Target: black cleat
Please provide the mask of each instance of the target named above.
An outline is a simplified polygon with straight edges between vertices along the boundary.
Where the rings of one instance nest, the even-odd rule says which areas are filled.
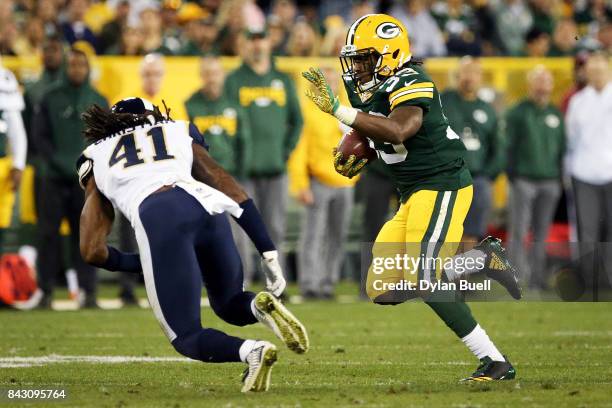
[[[469,377],[461,380],[461,382],[483,382],[499,380],[510,380],[514,379],[516,375],[516,371],[512,365],[507,359],[505,355],[504,357],[507,361],[493,361],[488,356],[480,360],[481,362],[476,371]]]
[[[486,276],[500,283],[509,293],[515,299],[521,299],[522,295],[517,272],[515,268],[508,259],[505,250],[501,244],[501,240],[490,236],[488,236],[473,248],[483,251],[486,255],[486,264],[484,270]]]

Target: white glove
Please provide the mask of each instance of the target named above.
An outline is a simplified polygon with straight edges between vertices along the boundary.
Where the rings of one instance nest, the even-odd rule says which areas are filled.
[[[266,279],[266,290],[273,294],[274,296],[279,297],[286,287],[286,282],[278,258],[278,250],[264,252],[262,255],[262,264]]]

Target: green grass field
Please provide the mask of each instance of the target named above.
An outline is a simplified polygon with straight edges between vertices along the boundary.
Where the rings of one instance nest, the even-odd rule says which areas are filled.
[[[356,301],[352,303],[316,302],[291,306],[309,329],[312,349],[301,357],[281,348],[280,359],[274,370],[271,389],[268,393],[244,395],[239,392],[242,364],[205,364],[177,360],[146,362],[112,362],[90,356],[129,356],[143,359],[179,357],[165,339],[150,309],[67,312],[24,312],[0,311],[0,388],[66,387],[69,394],[66,402],[34,403],[30,406],[155,407],[244,407],[248,406],[323,407],[367,406],[374,407],[492,407],[502,406],[612,407],[612,303],[473,303],[474,314],[503,352],[509,355],[518,372],[517,380],[499,383],[459,384],[457,380],[471,373],[477,365],[476,360],[426,306],[420,303],[410,303],[394,307],[383,307]],[[243,337],[265,338],[280,343],[260,325],[242,328],[225,325],[207,308],[203,308],[203,323]],[[30,359],[21,367],[10,367],[14,357],[36,357],[49,356],[55,362]],[[0,400],[0,407],[12,405],[5,400]]]

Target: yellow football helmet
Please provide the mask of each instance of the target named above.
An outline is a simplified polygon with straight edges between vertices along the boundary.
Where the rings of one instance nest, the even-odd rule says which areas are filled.
[[[393,75],[400,67],[411,59],[410,46],[407,30],[400,21],[393,17],[385,14],[369,14],[361,17],[352,24],[346,36],[346,42],[341,51],[340,58],[344,75],[350,77],[355,85],[356,92],[361,95],[369,94],[384,82],[388,76]]]

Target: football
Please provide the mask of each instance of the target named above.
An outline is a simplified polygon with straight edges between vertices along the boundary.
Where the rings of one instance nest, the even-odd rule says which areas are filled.
[[[377,158],[376,150],[369,146],[369,140],[355,129],[351,129],[351,131],[344,135],[337,146],[338,151],[342,153],[343,157],[343,161],[345,161],[352,155],[356,155],[356,162],[364,158],[371,162]]]

